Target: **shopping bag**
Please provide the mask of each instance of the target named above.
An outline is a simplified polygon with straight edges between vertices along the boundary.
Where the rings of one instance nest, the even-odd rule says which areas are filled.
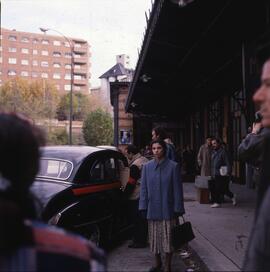
[[[172,232],[172,244],[174,248],[175,249],[179,249],[185,244],[189,242],[195,238],[195,236],[193,232],[191,223],[187,221],[187,223],[184,218],[183,216],[182,218],[184,222],[183,224],[179,224],[179,220],[177,220],[177,224],[173,227]]]

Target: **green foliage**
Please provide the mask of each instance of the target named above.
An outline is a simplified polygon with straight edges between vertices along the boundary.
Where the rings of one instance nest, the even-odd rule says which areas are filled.
[[[46,141],[47,145],[64,145],[68,144],[68,134],[64,128],[59,128],[48,132]]]
[[[77,93],[73,93],[72,96],[73,120],[83,120],[89,112],[90,110],[90,100],[88,96],[78,92]],[[65,120],[69,119],[70,109],[70,94],[66,94],[61,97],[61,99],[57,109],[57,116],[58,120]]]
[[[94,146],[99,145],[109,145],[112,143],[113,137],[113,127],[112,118],[109,113],[106,112],[101,109],[92,112],[88,114],[83,124],[83,133],[85,141],[88,145]]]
[[[56,112],[56,108],[59,101],[59,94],[55,86],[51,83],[45,80],[31,81],[27,81],[21,78],[16,78],[5,82],[5,83],[0,89],[0,106],[1,110],[18,112],[25,115],[35,121],[36,120],[42,118],[53,118]]]

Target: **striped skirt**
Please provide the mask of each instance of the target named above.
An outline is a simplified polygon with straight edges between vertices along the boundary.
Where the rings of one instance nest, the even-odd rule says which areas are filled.
[[[171,237],[171,231],[173,226],[175,226],[175,219],[171,219],[173,220],[160,220],[162,221],[154,220],[148,220],[148,229],[149,235],[150,251],[156,254],[165,253],[169,253],[173,252],[172,242]]]

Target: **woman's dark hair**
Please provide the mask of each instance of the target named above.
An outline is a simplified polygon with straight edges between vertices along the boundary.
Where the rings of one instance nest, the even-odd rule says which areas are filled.
[[[26,120],[14,114],[0,113],[0,201],[0,254],[8,254],[24,243],[28,232],[23,220],[34,218],[36,214],[34,202],[29,190],[29,188],[33,182],[39,168],[39,146],[41,138],[41,133]]]
[[[154,131],[158,138],[162,140],[166,139],[167,138],[167,134],[164,128],[159,126],[152,129],[152,131]]]
[[[156,139],[158,140],[153,140],[151,143],[151,150],[153,145],[153,144],[157,143],[161,145],[164,151],[164,157],[166,155],[167,149],[167,145],[165,141],[160,139]]]
[[[131,154],[136,154],[140,152],[139,148],[138,148],[134,145],[128,145],[126,148],[128,154],[133,153]]]

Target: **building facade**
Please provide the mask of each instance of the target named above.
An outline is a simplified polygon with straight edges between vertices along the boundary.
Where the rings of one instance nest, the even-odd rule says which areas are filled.
[[[45,34],[39,34],[6,29],[1,27],[0,64],[1,64],[0,77],[0,84],[3,85],[6,81],[16,77],[20,77],[31,80],[43,79],[54,83],[61,94],[68,93],[71,89],[71,73],[73,73],[73,92],[79,91],[88,95],[90,88],[89,83],[90,75],[90,46],[87,41],[79,38],[75,38],[67,37],[73,46],[71,49],[69,43],[64,37]],[[73,72],[72,70],[72,51],[73,48]]]
[[[176,146],[183,150],[188,146],[196,155],[206,136],[210,134],[223,140],[229,153],[233,166],[233,175],[236,182],[245,183],[245,164],[239,161],[237,151],[239,144],[248,131],[248,127],[252,125],[256,108],[252,100],[253,94],[260,82],[260,72],[263,62],[269,58],[269,48],[270,2],[266,0],[258,1],[213,1],[209,0],[201,1],[174,1],[154,0],[149,18],[133,81],[130,86],[126,107],[126,111],[132,113],[134,117],[134,140],[142,145],[150,139],[144,135],[150,135],[152,127],[159,123],[166,128]]]

